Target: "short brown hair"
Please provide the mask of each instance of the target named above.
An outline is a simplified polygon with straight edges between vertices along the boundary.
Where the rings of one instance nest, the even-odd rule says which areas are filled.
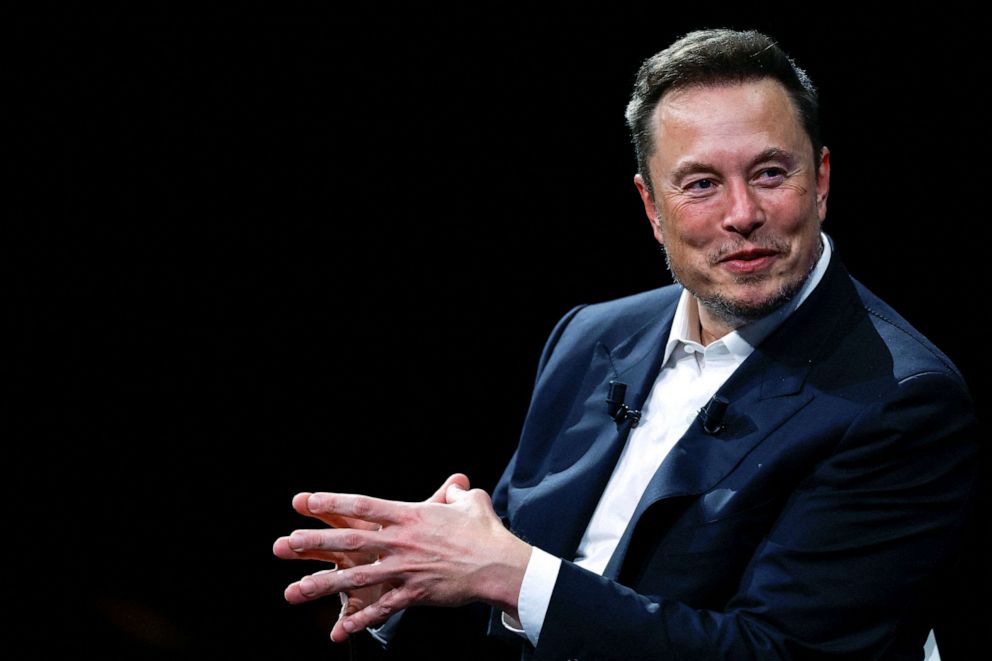
[[[625,114],[635,148],[638,169],[650,194],[654,196],[648,165],[648,161],[655,149],[652,121],[654,112],[663,95],[670,90],[695,86],[770,78],[782,83],[792,100],[813,148],[814,165],[818,167],[822,144],[819,133],[818,103],[816,90],[806,73],[769,37],[756,31],[737,31],[726,29],[712,29],[690,32],[667,48],[644,61],[637,74],[633,92]]]

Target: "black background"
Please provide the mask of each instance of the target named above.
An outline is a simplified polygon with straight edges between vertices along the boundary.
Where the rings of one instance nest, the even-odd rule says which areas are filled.
[[[327,641],[335,604],[288,607],[281,590],[309,568],[272,557],[273,539],[305,523],[290,510],[291,495],[302,490],[354,491],[421,500],[456,470],[490,490],[514,448],[541,346],[556,320],[575,304],[613,298],[670,282],[632,184],[634,161],[622,115],[639,62],[690,29],[725,26],[766,30],[807,70],[821,91],[823,137],[832,150],[833,176],[827,226],[850,271],[938,344],[963,369],[982,412],[988,397],[985,328],[989,160],[986,31],[967,14],[931,8],[871,17],[852,10],[811,17],[783,8],[710,14],[645,7],[581,13],[562,3],[543,10],[390,10],[384,6],[346,15],[318,4],[300,11],[260,6],[136,9],[124,4],[63,9],[11,20],[13,52],[5,67],[14,117],[8,128],[14,172],[7,212],[12,442],[7,454],[8,565],[15,604],[29,616],[28,641],[131,658],[280,657],[304,653],[335,659],[344,652]]]

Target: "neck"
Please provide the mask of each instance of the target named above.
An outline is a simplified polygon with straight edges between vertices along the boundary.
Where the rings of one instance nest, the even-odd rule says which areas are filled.
[[[696,303],[699,314],[699,331],[700,343],[706,346],[735,330],[746,323],[744,320],[729,320],[720,318],[709,314],[705,306],[696,299]]]

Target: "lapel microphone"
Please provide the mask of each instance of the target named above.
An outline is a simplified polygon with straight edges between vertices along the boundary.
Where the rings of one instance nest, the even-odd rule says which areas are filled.
[[[707,434],[714,435],[718,434],[725,429],[724,418],[730,401],[721,395],[714,395],[711,399],[699,412],[699,417],[703,425],[703,429]]]
[[[641,417],[641,411],[629,408],[624,402],[627,387],[624,383],[616,381],[609,381],[609,392],[606,400],[608,413],[618,426],[629,419],[632,427],[636,427]]]

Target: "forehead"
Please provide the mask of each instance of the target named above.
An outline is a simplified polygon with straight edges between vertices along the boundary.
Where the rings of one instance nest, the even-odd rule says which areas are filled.
[[[796,108],[786,89],[778,81],[769,78],[735,83],[695,86],[671,90],[663,96],[654,113],[655,157],[663,164],[670,164],[682,158],[692,158],[696,160],[736,156],[742,157],[774,148],[790,152],[799,157],[806,154],[812,155],[812,149]]]

